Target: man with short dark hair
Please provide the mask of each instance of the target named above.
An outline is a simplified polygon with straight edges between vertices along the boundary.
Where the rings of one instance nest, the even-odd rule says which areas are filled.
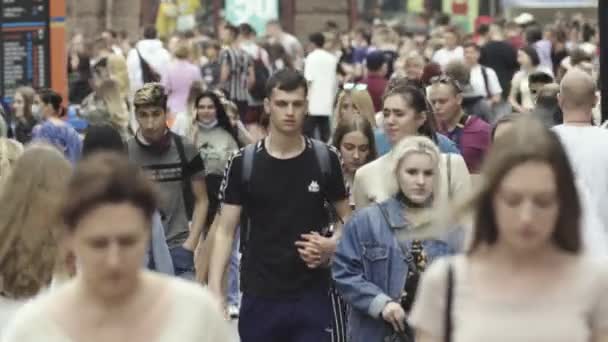
[[[469,170],[473,174],[479,173],[484,156],[489,147],[490,141],[490,126],[484,121],[478,117],[464,112],[462,106],[463,97],[461,88],[457,81],[445,76],[441,76],[431,81],[428,97],[439,121],[439,131],[455,142],[461,152]]]
[[[350,212],[339,157],[336,150],[320,142],[304,137],[302,132],[307,106],[307,80],[298,72],[286,69],[275,73],[268,81],[265,108],[270,115],[269,134],[266,138],[237,152],[228,164],[221,190],[222,208],[216,221],[217,231],[210,264],[209,287],[218,297],[224,299],[222,285],[236,227],[244,210],[249,223],[241,234],[244,245],[241,274],[243,297],[239,322],[239,333],[242,342],[274,341],[289,342],[327,342],[331,340],[332,327],[329,294],[330,274],[328,266],[341,232],[341,225],[337,226],[332,237],[325,237],[330,223],[326,206],[332,207],[335,215],[342,221]]]
[[[269,20],[266,25],[266,32],[269,37],[270,44],[275,43],[281,44],[287,53],[291,58],[296,69],[301,71],[303,67],[304,54],[304,50],[299,40],[294,36],[284,31],[281,25],[279,20]]]
[[[536,101],[537,96],[540,89],[544,87],[545,85],[553,83],[554,81],[553,77],[547,73],[542,71],[535,71],[528,76],[528,80],[530,91],[534,100]]]
[[[475,94],[486,99],[493,105],[494,105],[500,102],[502,98],[502,90],[495,71],[491,68],[479,64],[481,53],[481,48],[476,44],[471,42],[464,45],[464,60],[470,69],[470,78],[469,82],[472,87]]]
[[[375,51],[368,54],[366,63],[367,71],[367,75],[362,82],[367,85],[367,89],[373,101],[375,113],[382,110],[382,98],[388,82],[386,75],[388,71],[388,64],[382,51]]]
[[[330,118],[333,112],[335,97],[337,89],[337,77],[336,72],[338,63],[338,59],[336,56],[324,49],[325,41],[325,36],[321,33],[312,33],[309,38],[312,50],[305,59],[304,76],[309,83],[310,87],[310,92],[308,100],[308,109],[309,115],[306,119],[305,130],[305,135],[327,142],[330,137]]]
[[[207,214],[208,198],[204,174],[204,163],[197,149],[184,138],[174,134],[167,128],[167,98],[164,87],[157,83],[148,83],[135,93],[134,100],[135,116],[140,128],[135,136],[128,143],[129,159],[142,167],[151,179],[158,183],[162,199],[159,208],[175,270],[175,274],[190,279],[194,276],[193,252],[199,242]]]

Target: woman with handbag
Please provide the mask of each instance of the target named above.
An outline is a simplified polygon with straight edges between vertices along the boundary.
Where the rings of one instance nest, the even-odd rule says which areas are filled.
[[[533,118],[523,118],[513,123],[513,127],[498,138],[485,162],[483,173],[485,180],[475,197],[461,213],[470,207],[474,210],[475,223],[471,246],[466,254],[436,262],[423,276],[416,301],[408,322],[415,328],[417,342],[462,341],[471,342],[486,341],[499,342],[514,341],[591,342],[608,341],[608,269],[603,259],[590,257],[585,251],[581,231],[581,206],[573,172],[567,156],[557,136]]]
[[[437,238],[420,240],[415,237],[420,230],[424,230],[433,224],[434,196],[439,187],[439,166],[440,154],[437,147],[429,138],[419,136],[406,138],[395,147],[395,161],[392,174],[398,179],[399,191],[387,200],[358,211],[346,225],[332,265],[332,273],[338,291],[351,308],[348,320],[349,342],[388,341],[412,341],[413,337],[406,323],[406,315],[410,308],[420,273],[437,257],[456,252],[462,239],[461,230],[446,231]]]

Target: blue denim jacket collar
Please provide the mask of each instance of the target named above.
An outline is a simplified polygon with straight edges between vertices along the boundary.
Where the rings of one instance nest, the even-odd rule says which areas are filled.
[[[387,200],[380,204],[382,210],[388,220],[389,225],[391,229],[406,229],[412,224],[404,217],[405,204],[398,200],[396,196],[392,196],[391,198]]]

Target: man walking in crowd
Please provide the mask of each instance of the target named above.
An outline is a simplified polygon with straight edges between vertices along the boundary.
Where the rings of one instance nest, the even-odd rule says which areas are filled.
[[[260,117],[263,111],[263,101],[265,86],[267,80],[270,72],[270,64],[268,52],[256,43],[256,33],[252,26],[247,23],[244,23],[239,26],[239,42],[240,48],[248,54],[252,62],[255,78],[255,83],[249,92],[248,101],[248,108],[246,120],[247,123],[259,123]]]
[[[283,30],[279,21],[277,20],[272,20],[266,23],[266,32],[269,38],[269,44],[277,43],[282,45],[285,51],[294,63],[294,67],[298,70],[303,70],[304,50],[299,40],[294,36],[288,33]]]
[[[134,93],[146,83],[151,82],[159,82],[166,71],[171,59],[170,53],[164,48],[161,40],[157,39],[157,33],[155,27],[147,27],[144,31],[144,39],[138,42],[135,46],[129,53],[127,59],[127,64],[129,76],[129,81],[132,93]]]
[[[593,199],[592,203],[596,206],[596,211],[600,217],[603,227],[608,227],[608,209],[606,205],[608,198],[608,152],[608,130],[592,126],[592,111],[597,101],[595,83],[592,77],[580,70],[573,69],[566,74],[562,80],[558,97],[559,104],[562,110],[564,123],[553,128],[560,138],[567,152],[576,175],[582,182]]]
[[[448,30],[443,33],[444,38],[445,46],[441,49],[435,52],[433,56],[432,61],[438,64],[443,68],[449,63],[456,60],[462,60],[464,57],[464,52],[462,46],[459,45],[459,37],[458,33],[454,27]]]
[[[479,64],[480,54],[480,47],[474,43],[468,43],[464,45],[464,61],[470,69],[470,78],[469,82],[472,87],[475,94],[482,97],[490,102],[492,106],[498,104],[502,98],[502,90],[496,72],[490,68]]]
[[[241,120],[245,121],[245,117],[248,107],[249,89],[253,86],[255,79],[253,64],[251,59],[246,52],[241,49],[237,40],[239,32],[237,27],[229,24],[226,24],[221,32],[221,37],[224,47],[220,55],[220,83],[222,87],[228,94],[228,98],[236,104],[238,108]]]
[[[495,71],[499,81],[502,91],[502,98],[505,100],[510,91],[510,87],[511,81],[515,73],[519,69],[519,65],[517,61],[517,52],[512,45],[505,41],[502,29],[495,25],[492,25],[489,32],[488,42],[481,47],[481,53],[479,63]]]
[[[313,49],[306,58],[305,62],[304,75],[310,86],[310,92],[308,100],[308,111],[309,115],[306,119],[305,128],[305,134],[310,137],[313,137],[325,142],[329,141],[330,133],[330,124],[329,119],[332,114],[337,86],[337,74],[336,74],[338,59],[332,54],[324,49],[325,39],[323,33],[313,33],[309,38]]]
[[[479,173],[484,156],[490,144],[490,126],[484,121],[476,116],[465,113],[462,108],[462,103],[463,99],[461,86],[452,78],[445,76],[440,76],[433,79],[428,96],[439,121],[439,131],[447,136],[454,141],[461,152],[469,170],[473,174]]]
[[[367,89],[373,101],[375,113],[382,110],[382,99],[388,82],[386,78],[386,75],[388,71],[388,64],[383,53],[380,51],[374,51],[368,54],[366,66],[367,68],[367,75],[362,82],[367,85]]]
[[[157,83],[149,83],[135,93],[134,100],[135,115],[140,127],[135,137],[128,142],[129,159],[142,167],[149,177],[158,183],[162,200],[159,208],[176,274],[190,279],[194,274],[193,253],[199,241],[207,214],[208,202],[203,160],[195,147],[180,136],[171,133],[166,124],[167,118],[167,98],[164,87]]]
[[[216,221],[217,231],[211,259],[209,287],[220,298],[224,298],[222,286],[235,229],[244,211],[249,223],[241,234],[244,245],[241,274],[243,294],[239,324],[240,337],[242,342],[275,341],[331,341],[331,303],[328,296],[330,277],[328,265],[340,235],[341,227],[337,227],[332,238],[325,237],[329,223],[326,206],[332,207],[340,220],[344,220],[350,213],[339,157],[336,150],[302,135],[307,105],[307,81],[300,73],[290,70],[276,72],[268,81],[265,108],[270,115],[269,135],[255,145],[251,145],[234,155],[227,167],[221,190],[222,208]]]

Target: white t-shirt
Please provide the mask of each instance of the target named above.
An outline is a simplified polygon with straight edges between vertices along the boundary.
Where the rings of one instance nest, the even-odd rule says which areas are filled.
[[[217,309],[218,305],[210,292],[197,284],[177,278],[167,278],[169,291],[172,297],[172,306],[168,314],[157,342],[230,342],[237,340],[231,332],[228,324]],[[25,305],[19,311],[10,325],[2,334],[1,342],[74,342],[60,326],[56,323],[55,318],[51,316],[49,307],[56,304],[56,291],[52,291],[48,295],[40,296]]]
[[[464,52],[463,47],[459,46],[452,50],[448,50],[447,48],[443,48],[435,52],[433,56],[432,61],[438,63],[442,68],[442,69],[446,67],[446,65],[453,61],[460,60],[464,60]]]
[[[17,312],[28,300],[19,300],[7,298],[0,296],[0,336],[5,329],[11,322],[15,316]]]
[[[470,69],[470,83],[476,96],[482,96],[485,98],[489,96],[493,96],[497,95],[502,94],[502,88],[499,82],[496,72],[491,68],[483,66],[484,70],[485,69],[487,77],[487,86],[483,75],[482,66],[478,64]],[[489,88],[491,94],[487,94],[487,89]]]
[[[589,193],[590,203],[595,206],[595,210],[601,219],[604,229],[608,229],[608,152],[608,130],[599,127],[585,126],[558,125],[552,128],[560,138],[568,155],[576,176],[582,182]]]
[[[304,75],[309,83],[309,93],[308,97],[309,103],[309,113],[313,116],[325,116],[329,117],[333,111],[333,107],[337,89],[337,82],[336,73],[338,60],[336,56],[322,49],[316,49],[308,55],[305,61]]]

